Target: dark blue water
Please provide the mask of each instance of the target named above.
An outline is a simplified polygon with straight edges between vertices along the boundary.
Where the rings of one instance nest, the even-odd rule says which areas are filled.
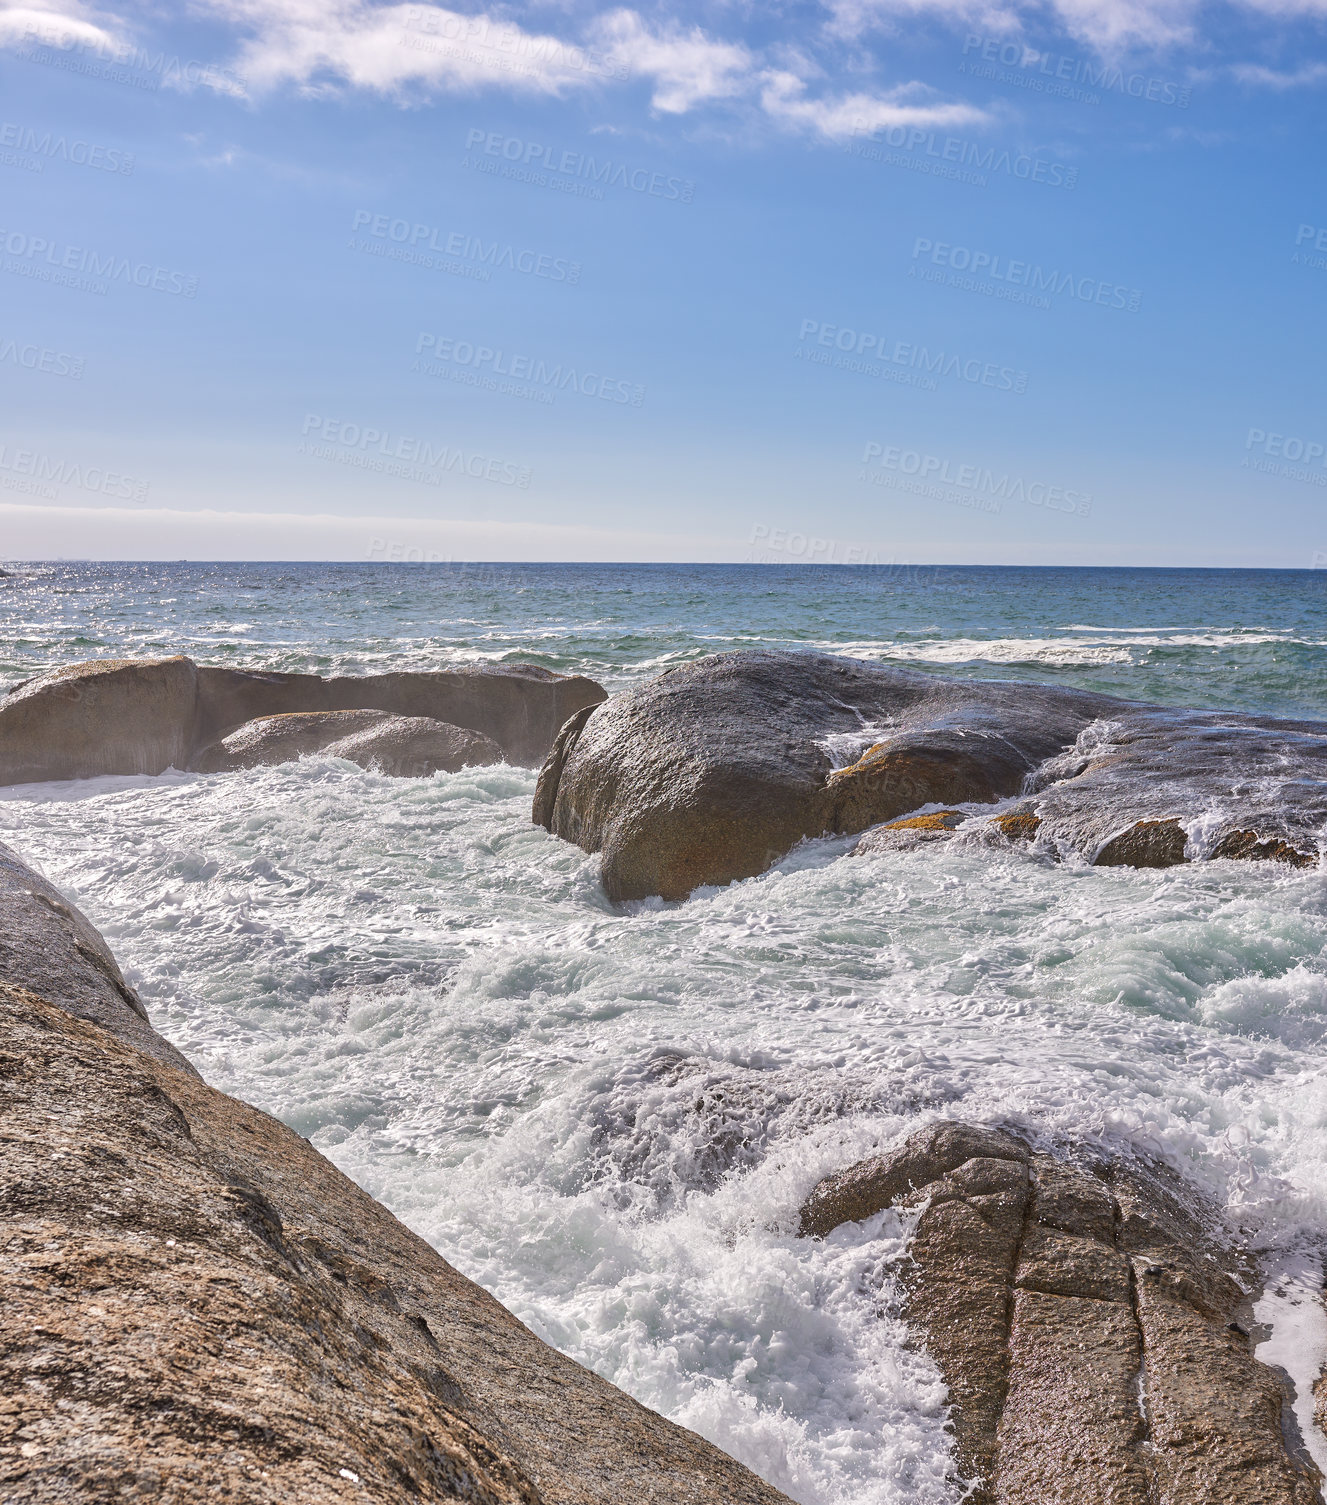
[[[815,648],[963,674],[1051,680],[1164,703],[1327,716],[1327,572],[799,565],[57,564],[11,566],[18,578],[0,582],[0,685],[78,658],[184,652],[201,660],[293,670],[364,672],[476,662],[530,662],[615,683],[711,652],[758,645]]]

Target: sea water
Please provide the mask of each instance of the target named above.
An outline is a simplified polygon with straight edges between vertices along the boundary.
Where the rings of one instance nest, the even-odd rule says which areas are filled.
[[[105,778],[0,791],[0,837],[40,866],[101,927],[160,1028],[215,1085],[282,1117],[547,1340],[657,1409],[706,1435],[805,1505],[928,1505],[957,1501],[941,1377],[908,1339],[894,1299],[910,1227],[891,1211],[817,1242],[796,1238],[798,1207],[817,1179],[941,1116],[1019,1125],[1047,1146],[1131,1147],[1162,1156],[1208,1190],[1267,1258],[1264,1356],[1295,1376],[1302,1419],[1327,1332],[1313,1302],[1327,1220],[1327,887],[1321,872],[1219,862],[1152,872],[1051,863],[1032,851],[928,847],[854,859],[847,839],[805,843],[768,874],[674,904],[611,905],[597,882],[597,860],[530,824],[535,771],[499,766],[403,781],[315,758],[237,775]],[[329,673],[524,661],[594,676],[614,691],[707,652],[754,646],[820,649],[955,674],[1054,681],[1172,704],[1327,717],[1327,576],[1306,572],[606,566],[102,565],[25,565],[0,585],[0,689],[63,661],[185,652],[202,662]]]

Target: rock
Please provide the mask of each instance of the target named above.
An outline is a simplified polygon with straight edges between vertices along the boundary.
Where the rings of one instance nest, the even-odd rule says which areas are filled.
[[[277,714],[371,710],[406,718],[427,718],[493,740],[509,763],[538,767],[572,713],[606,698],[603,689],[584,677],[559,675],[535,666],[509,666],[333,678],[196,666],[188,657],[159,660],[98,660],[61,669],[18,686],[0,702],[0,784],[90,777],[102,774],[158,774],[171,767],[186,768],[200,753],[250,721]],[[436,754],[423,752],[425,764]]]
[[[152,1497],[182,1505],[320,1505],[462,1499],[474,1505],[788,1505],[785,1497],[702,1439],[645,1408],[545,1344],[281,1123],[204,1085],[196,1076],[132,1045],[126,1006],[104,1028],[24,988],[0,980],[0,1071],[6,1106],[0,1155],[0,1497],[14,1505],[67,1500],[89,1505]],[[54,967],[33,981],[77,1006],[88,979]],[[54,937],[84,936],[66,915]]]
[[[893,850],[908,850],[918,845],[947,840],[963,824],[965,817],[962,812],[946,811],[911,817],[872,828],[863,835],[854,848],[854,854],[862,855]]]
[[[975,684],[827,655],[763,652],[720,654],[666,672],[642,687],[609,700],[566,736],[545,768],[536,809],[540,824],[602,856],[603,882],[612,899],[684,898],[700,884],[721,884],[762,872],[805,837],[858,831],[929,804],[1014,795],[1025,777],[1117,702],[1082,692],[1011,684]],[[824,745],[833,737],[857,739],[861,754],[837,771]],[[872,726],[889,732],[888,739],[868,735]]]
[[[946,838],[989,847],[1036,840],[1039,850],[1110,864],[1164,867],[1206,854],[1312,865],[1327,818],[1327,725],[1211,712],[1173,711],[1074,690],[1010,682],[968,681],[825,655],[760,651],[718,655],[679,667],[568,722],[542,771],[533,814],[537,823],[601,856],[601,878],[611,899],[685,898],[699,886],[723,884],[764,872],[804,838],[867,831],[856,852],[917,848]],[[1014,808],[983,812],[980,808],[1017,798]],[[936,805],[948,807],[935,818],[916,813]]]
[[[1247,1331],[1234,1320],[1246,1304],[1247,1264],[1217,1236],[1217,1213],[1169,1170],[1125,1161],[1085,1170],[1030,1151],[1013,1135],[944,1123],[923,1130],[897,1149],[823,1180],[802,1210],[802,1232],[819,1236],[892,1205],[921,1205],[906,1282],[906,1319],[942,1370],[950,1390],[958,1467],[973,1483],[973,1505],[1317,1505],[1319,1479],[1288,1447],[1281,1428],[1284,1391],[1276,1373],[1254,1359]]]
[[[0,982],[59,1000],[74,1016],[95,1022],[136,1049],[190,1073],[194,1069],[178,1051],[155,1032],[137,992],[127,984],[110,949],[84,915],[10,849],[0,843]]]
[[[1317,861],[1315,856],[1297,849],[1282,839],[1260,839],[1256,831],[1236,830],[1227,833],[1214,848],[1211,854],[1213,859],[1224,859],[1274,861],[1302,868],[1315,866]]]
[[[1186,834],[1178,819],[1140,821],[1106,842],[1095,857],[1095,865],[1161,868],[1182,864],[1185,860]]]
[[[163,659],[103,660],[73,665],[17,686],[0,703],[0,784],[79,778],[100,774],[156,774],[169,767],[185,767],[189,756],[197,685],[196,665],[183,655]]]
[[[452,772],[468,766],[501,762],[503,749],[490,737],[426,717],[402,717],[378,710],[286,713],[257,718],[197,753],[190,764],[194,771],[212,773],[279,764],[316,753],[342,758],[393,776],[423,777],[438,771]]]

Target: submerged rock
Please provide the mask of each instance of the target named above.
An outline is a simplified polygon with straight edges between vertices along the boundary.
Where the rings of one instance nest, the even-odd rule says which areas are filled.
[[[577,710],[605,699],[603,688],[587,679],[522,665],[330,678],[200,666],[183,656],[162,659],[101,660],[70,666],[21,684],[0,701],[0,784],[92,777],[101,774],[151,774],[189,766],[194,757],[250,721],[281,714],[372,710],[403,718],[426,718],[493,740],[509,763],[536,767],[545,758],[561,726]]]
[[[190,766],[195,771],[212,773],[279,764],[316,753],[342,758],[392,776],[423,777],[439,771],[452,772],[464,767],[502,762],[503,749],[490,737],[426,717],[404,717],[381,711],[286,712],[250,721],[195,755]]]
[[[1036,1152],[1010,1133],[945,1122],[922,1131],[897,1148],[823,1180],[802,1208],[802,1233],[818,1237],[891,1206],[920,1207],[905,1284],[905,1316],[949,1385],[958,1467],[974,1484],[972,1505],[1317,1505],[1320,1479],[1282,1435],[1283,1387],[1275,1372],[1254,1359],[1246,1318],[1248,1267],[1219,1237],[1216,1211],[1169,1170],[1139,1162],[1077,1167]]]
[[[155,1035],[127,998],[111,999],[119,973],[98,935],[67,905],[46,925],[47,888],[23,869],[16,882],[41,890],[27,907],[2,914],[11,929],[0,944],[0,1074],[5,1102],[0,1169],[0,1495],[9,1505],[161,1499],[181,1505],[340,1505],[454,1500],[489,1505],[788,1505],[785,1497],[703,1439],[653,1413],[544,1343],[279,1121],[205,1086]]]
[[[684,898],[701,885],[722,884],[764,872],[804,838],[869,831],[856,851],[899,850],[975,834],[982,841],[1035,841],[1047,851],[1108,865],[1161,867],[1207,855],[1312,865],[1317,859],[1317,832],[1327,820],[1327,725],[1208,712],[1174,711],[1069,689],[1004,681],[969,681],[820,654],[759,652],[717,655],[671,670],[639,688],[581,712],[564,727],[542,772],[532,815],[550,831],[602,855],[601,874],[610,898]],[[981,810],[1015,799],[1014,808]]]

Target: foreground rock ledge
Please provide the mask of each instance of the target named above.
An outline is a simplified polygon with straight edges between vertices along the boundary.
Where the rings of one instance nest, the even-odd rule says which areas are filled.
[[[974,1484],[970,1505],[1318,1505],[1320,1477],[1282,1430],[1285,1394],[1276,1374],[1253,1358],[1242,1261],[1211,1236],[1217,1217],[1179,1178],[1159,1167],[1137,1164],[1077,1168],[1030,1149],[1011,1134],[946,1122],[924,1130],[893,1151],[820,1182],[802,1211],[802,1232],[818,1237],[891,1206],[923,1207],[911,1242],[904,1314],[950,1386],[958,1467]]]
[[[645,1408],[544,1343],[280,1122],[205,1085],[180,1054],[157,1035],[102,939],[84,917],[10,850],[0,848],[0,1426],[0,1500],[12,1505],[157,1499],[181,1505],[268,1505],[459,1500],[475,1505],[787,1505],[786,1498],[707,1442]]]
[[[983,839],[1035,840],[1057,855],[1075,853],[1104,865],[1165,866],[1203,856],[1272,860],[1300,867],[1318,862],[1317,834],[1327,820],[1327,724],[1209,712],[1175,711],[1070,689],[1005,681],[970,681],[822,654],[760,651],[716,655],[670,670],[637,689],[581,711],[564,725],[541,771],[533,820],[601,857],[602,881],[611,899],[685,898],[699,886],[724,884],[764,872],[805,838],[861,832],[937,806],[966,806],[930,824],[864,841],[861,850],[893,850],[964,837],[975,808],[1026,797],[1018,808],[981,821]],[[1204,832],[1201,852],[1187,833]]]
[[[454,745],[462,748],[461,761],[480,761],[486,742],[463,743],[462,733],[490,740],[513,765],[538,766],[549,752],[559,728],[580,708],[603,701],[604,689],[584,677],[559,675],[536,666],[507,665],[439,671],[329,677],[202,666],[182,655],[164,659],[96,660],[68,666],[19,685],[0,701],[0,785],[116,774],[158,774],[169,768],[187,769],[203,753],[227,767],[226,751],[211,751],[245,724],[282,714],[372,711],[445,724],[445,729],[400,726],[382,745],[352,748],[347,755],[380,764],[401,756],[403,767],[448,765]],[[414,747],[403,744],[404,732],[413,732]]]

